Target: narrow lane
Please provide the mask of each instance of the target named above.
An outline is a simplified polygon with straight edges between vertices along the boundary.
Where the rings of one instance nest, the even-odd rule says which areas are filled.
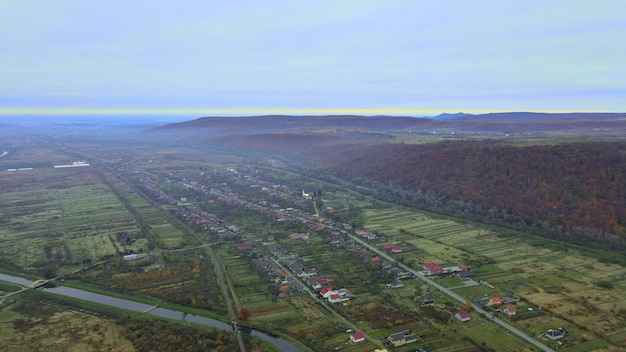
[[[366,339],[374,344],[381,349],[385,348],[383,344],[380,340],[375,339],[365,333],[362,329],[358,328],[355,324],[344,317],[339,313],[328,303],[320,298],[320,295],[312,290],[306,285],[298,277],[297,279],[311,297],[325,308],[332,314],[341,320],[347,327],[351,328],[355,332],[359,331],[364,335]],[[293,276],[288,269],[281,265],[277,259],[270,258],[273,262],[289,275]]]
[[[408,266],[397,262],[394,258],[365,242],[359,238],[344,231],[341,231],[350,237],[360,244],[368,248],[382,257],[394,263],[398,266],[414,275],[430,285],[456,300],[464,304],[466,303],[466,299],[437,283],[433,280],[427,277],[421,272],[415,270]],[[545,352],[553,352],[555,351],[522,331],[494,316],[483,309],[474,305],[473,309],[477,312],[491,318],[490,320],[501,326]]]

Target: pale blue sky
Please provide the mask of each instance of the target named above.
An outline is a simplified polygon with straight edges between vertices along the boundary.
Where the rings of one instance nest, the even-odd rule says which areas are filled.
[[[0,113],[39,112],[143,112],[184,113],[205,115],[224,113],[284,113],[341,112],[421,114],[438,112],[525,111],[626,111],[626,0],[442,1],[337,1],[219,1],[209,0],[159,1],[1,0],[0,5]]]

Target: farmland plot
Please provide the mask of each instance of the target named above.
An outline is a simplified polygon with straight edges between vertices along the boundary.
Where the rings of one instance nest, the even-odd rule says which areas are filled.
[[[26,171],[0,173],[1,200],[0,205],[0,218],[3,225],[0,230],[0,250],[5,258],[15,265],[29,268],[36,264],[46,263],[64,267],[78,266],[129,251],[138,251],[147,248],[147,239],[139,237],[140,227],[134,217],[115,195],[109,186],[103,182],[97,170],[85,167],[68,169],[38,168]],[[125,234],[121,242],[119,234]]]
[[[572,338],[566,346],[573,346],[577,343],[607,345],[609,340],[615,345],[625,345],[626,326],[623,321],[626,316],[626,269],[618,265],[603,263],[585,256],[576,248],[563,245],[562,251],[555,246],[538,246],[532,237],[505,235],[479,225],[431,216],[424,213],[390,205],[384,209],[368,207],[363,208],[365,228],[386,236],[386,240],[395,244],[408,243],[418,249],[395,255],[419,270],[423,262],[435,262],[445,265],[467,264],[478,273],[476,280],[485,279],[495,286],[493,290],[483,286],[458,289],[458,293],[468,295],[485,294],[489,295],[510,294],[519,295],[533,307],[543,309],[541,318],[546,329],[561,326],[568,326],[584,335],[584,341]],[[538,318],[527,314],[512,323],[532,334],[532,322]]]

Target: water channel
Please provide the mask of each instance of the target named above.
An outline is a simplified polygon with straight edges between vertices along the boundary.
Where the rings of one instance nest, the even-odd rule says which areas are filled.
[[[46,292],[111,306],[137,312],[141,312],[159,317],[177,320],[182,320],[211,327],[227,330],[232,330],[231,325],[220,321],[205,317],[168,309],[161,308],[128,300],[90,292],[68,287],[59,286],[52,288],[48,288],[42,289]],[[274,337],[260,331],[252,329],[244,329],[245,332],[271,343],[283,352],[295,352],[300,351],[295,345],[283,339]],[[32,281],[21,278],[0,273],[0,280],[17,284],[22,286],[29,287]]]

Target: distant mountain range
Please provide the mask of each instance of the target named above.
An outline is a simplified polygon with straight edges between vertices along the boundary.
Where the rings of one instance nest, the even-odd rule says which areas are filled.
[[[401,116],[383,116],[333,115],[309,116],[273,115],[234,117],[203,117],[189,121],[167,124],[157,129],[190,129],[207,128],[214,135],[271,133],[300,133],[313,130],[317,131],[328,130],[332,132],[337,129],[356,129],[373,131],[404,132],[429,132],[441,130],[454,130],[460,132],[501,132],[512,133],[526,131],[547,131],[570,130],[576,131],[589,130],[626,130],[626,113],[545,113],[523,112],[510,112],[506,113],[472,114],[459,113],[451,114],[442,114],[432,118]]]

